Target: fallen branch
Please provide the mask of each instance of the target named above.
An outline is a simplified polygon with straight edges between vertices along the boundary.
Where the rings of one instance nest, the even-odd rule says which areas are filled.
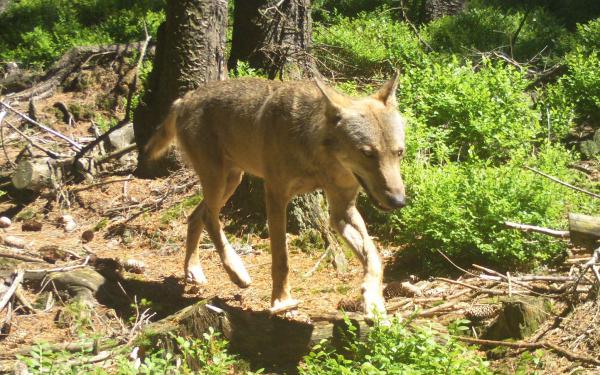
[[[129,145],[103,156],[95,158],[94,161],[98,164],[102,164],[112,159],[118,158],[124,155],[137,149],[137,147],[136,143],[133,143]]]
[[[15,131],[24,138],[34,147],[40,150],[45,153],[50,157],[54,159],[57,159],[61,157],[61,155],[56,153],[53,151],[49,150],[35,142],[28,136],[21,131],[16,127],[10,123],[11,122],[6,121],[7,125]]]
[[[534,232],[543,234],[551,236],[557,238],[570,238],[570,232],[568,231],[557,230],[536,226],[524,224],[516,223],[507,221],[503,224],[509,228],[520,230],[526,232]]]
[[[0,101],[0,105],[1,105],[12,112],[16,114],[23,119],[32,124],[57,137],[65,141],[71,145],[77,152],[83,147],[73,140],[59,132],[56,131],[32,119],[28,116],[5,103]]]
[[[80,268],[83,268],[87,266],[91,256],[87,256],[84,261],[83,263],[75,265],[63,266],[63,267],[48,269],[43,269],[29,270],[25,271],[29,274],[30,273],[46,273],[61,272],[65,272]]]
[[[129,178],[117,179],[105,181],[100,182],[88,185],[83,187],[70,189],[69,192],[71,193],[75,193],[91,189],[96,187],[114,183],[130,181],[134,179],[130,177]]]
[[[533,350],[538,349],[549,349],[571,360],[591,364],[596,366],[600,366],[600,360],[584,355],[578,354],[562,348],[554,344],[544,341],[532,343],[530,342],[509,342],[493,340],[478,339],[462,336],[457,336],[451,335],[451,337],[463,342],[480,345],[489,346],[503,346],[512,348]]]
[[[24,271],[18,271],[16,274],[10,287],[2,297],[0,300],[0,311],[4,309],[9,302],[12,297],[17,289],[20,285],[23,280],[24,275]]]
[[[37,262],[44,263],[45,261],[41,258],[34,257],[17,253],[6,249],[4,250],[0,250],[0,257],[6,258],[10,258],[19,260],[27,262]]]
[[[538,174],[543,176],[551,180],[564,186],[579,192],[586,194],[595,198],[600,199],[600,195],[594,193],[581,188],[575,186],[558,179],[558,178],[554,177],[529,166],[524,166],[524,168]]]

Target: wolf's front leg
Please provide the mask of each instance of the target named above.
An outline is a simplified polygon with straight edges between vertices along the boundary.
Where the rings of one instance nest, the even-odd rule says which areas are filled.
[[[272,284],[271,310],[274,311],[297,305],[298,301],[294,300],[291,295],[291,290],[288,279],[289,271],[288,256],[286,242],[286,210],[289,198],[272,190],[266,183],[265,185],[265,191],[268,221],[272,258]]]
[[[374,243],[368,233],[363,219],[355,206],[355,201],[356,193],[349,191],[344,192],[338,191],[327,194],[330,207],[330,219],[332,227],[340,234],[351,248],[361,262],[363,266],[364,275],[362,287],[362,291],[364,307],[367,317],[372,318],[378,314],[385,314],[386,312],[383,295],[383,288],[382,284],[383,272],[381,261]]]

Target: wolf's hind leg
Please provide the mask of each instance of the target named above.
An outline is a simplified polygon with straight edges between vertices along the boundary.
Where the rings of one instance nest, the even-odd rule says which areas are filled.
[[[203,218],[205,209],[204,202],[201,202],[194,210],[188,218],[188,227],[186,245],[186,253],[184,265],[184,269],[186,281],[189,282],[199,284],[206,284],[207,280],[201,267],[198,249],[198,245],[204,226]]]
[[[223,265],[231,280],[241,288],[247,288],[251,283],[251,279],[240,257],[235,251],[227,239],[219,219],[219,212],[233,193],[241,181],[243,174],[242,170],[232,169],[225,174],[223,188],[213,191],[207,192],[205,187],[205,198],[207,205],[207,209],[204,213],[204,218],[207,230],[220,256]]]

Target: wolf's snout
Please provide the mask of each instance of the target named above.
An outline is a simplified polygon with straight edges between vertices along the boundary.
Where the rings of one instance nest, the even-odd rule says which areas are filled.
[[[394,209],[401,208],[405,206],[406,204],[406,198],[404,194],[386,194],[387,196],[387,202],[390,207]]]

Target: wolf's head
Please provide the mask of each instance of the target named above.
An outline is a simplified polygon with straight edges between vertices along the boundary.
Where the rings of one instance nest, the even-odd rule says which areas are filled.
[[[324,144],[343,166],[352,172],[356,179],[376,205],[383,210],[390,210],[405,206],[405,190],[398,163],[403,156],[405,144],[405,121],[398,111],[395,92],[397,87],[398,77],[397,72],[394,77],[383,85],[378,92],[373,95],[361,98],[355,98],[344,95],[327,86],[319,80],[314,81],[323,94],[327,110],[327,125],[328,129]]]

